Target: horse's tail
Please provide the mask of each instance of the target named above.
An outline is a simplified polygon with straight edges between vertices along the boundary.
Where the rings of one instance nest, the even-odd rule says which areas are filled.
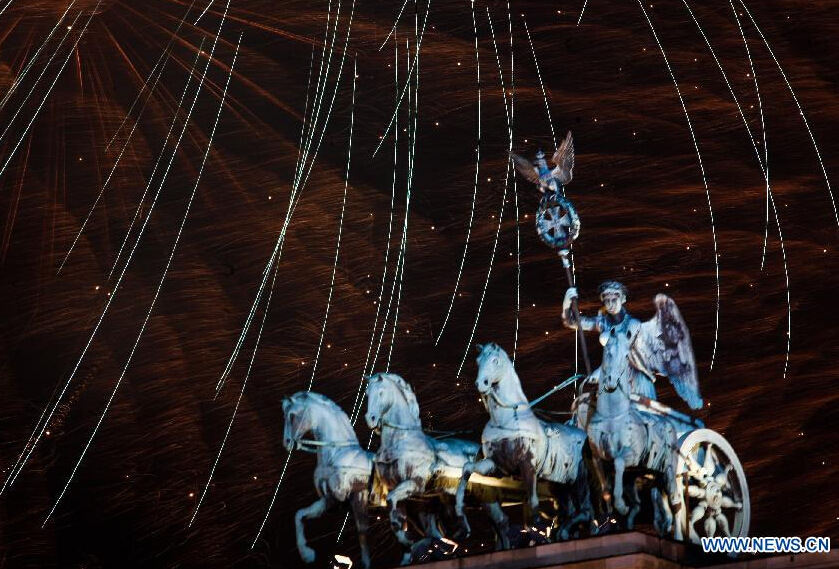
[[[587,485],[588,506],[587,507],[592,519],[601,517],[607,511],[608,507],[602,500],[604,488],[602,488],[598,477],[594,475],[595,469],[595,458],[587,437],[586,442],[583,447],[583,460]],[[594,501],[590,498],[594,496]]]
[[[586,522],[590,522],[594,517],[594,513],[591,498],[591,486],[590,465],[592,460],[591,451],[587,439],[582,448],[582,456],[578,466],[577,475],[572,486],[572,490],[574,497],[577,502],[577,507],[580,515],[583,515]]]

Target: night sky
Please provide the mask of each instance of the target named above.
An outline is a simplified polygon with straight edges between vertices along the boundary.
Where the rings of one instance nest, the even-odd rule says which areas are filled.
[[[577,151],[574,180],[566,189],[583,222],[574,257],[583,313],[594,314],[599,282],[617,278],[629,288],[629,310],[644,321],[652,316],[655,293],[672,295],[690,327],[706,406],[695,414],[730,442],[745,467],[752,498],[752,535],[839,536],[837,341],[837,206],[830,188],[839,172],[838,1],[770,0],[732,7],[727,1],[689,4],[705,38],[682,1],[591,0],[567,2],[476,2],[478,60],[469,1],[408,2],[390,39],[400,2],[322,1],[231,0],[224,20],[226,0],[110,0],[3,0],[0,8],[0,295],[0,469],[4,483],[33,435],[44,432],[15,482],[0,495],[0,567],[302,567],[294,545],[293,512],[315,500],[312,455],[294,453],[261,537],[251,549],[284,466],[281,399],[310,385],[351,412],[376,324],[373,353],[387,324],[374,371],[393,370],[414,385],[426,428],[470,431],[476,441],[487,418],[474,389],[473,342],[495,341],[511,354],[531,400],[574,372],[574,333],[561,327],[561,303],[567,284],[558,256],[538,240],[533,224],[539,193],[520,177],[504,185],[509,139],[502,80],[512,109],[513,150],[527,156],[555,149],[540,76],[557,139],[572,129]],[[217,398],[215,388],[235,348],[295,196],[265,322],[254,357],[270,285],[266,288],[233,368]],[[334,511],[306,528],[322,563],[334,553],[358,554],[353,524],[335,545],[344,512]],[[385,520],[372,517],[375,567],[390,566],[399,551]],[[43,525],[98,422],[130,355],[130,365],[76,474],[49,520]],[[247,378],[235,420],[197,518],[190,523]],[[683,412],[688,410],[669,385],[658,383],[659,398]],[[351,158],[337,267],[335,263],[352,123]],[[488,529],[479,523],[470,551],[490,548]],[[542,407],[567,412],[572,394],[563,391]],[[658,36],[678,85],[678,93],[645,13]],[[767,148],[770,195],[760,166]],[[176,240],[178,244],[159,294],[154,298]],[[480,89],[480,162],[475,185]],[[356,429],[363,445],[370,433],[361,420]],[[598,363],[601,349],[592,336],[588,347]],[[710,42],[731,86],[726,83],[705,40]],[[116,287],[142,226],[142,238]]]

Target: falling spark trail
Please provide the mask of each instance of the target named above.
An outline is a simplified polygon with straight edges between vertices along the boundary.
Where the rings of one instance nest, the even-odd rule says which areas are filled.
[[[130,116],[136,105],[140,100],[147,87],[150,80],[156,76],[159,80],[158,68],[163,61],[169,51],[167,46],[162,53],[151,70],[148,76],[142,85],[138,93],[112,137],[109,141],[105,148],[106,153],[108,151]]]
[[[554,148],[557,148],[557,141],[555,133],[550,109],[538,62],[538,60],[526,20],[527,19],[522,18],[523,22],[529,42],[534,61],[534,64],[537,72],[537,76],[539,80],[545,106],[547,119],[550,127]]]
[[[61,263],[57,271],[57,275],[61,272],[84,231],[105,191],[109,184],[123,156],[131,141],[145,109],[150,99],[165,68],[166,62],[165,60],[159,74],[150,90],[148,95],[140,110],[136,121],[124,143],[122,148],[96,198],[91,206],[87,215],[80,227]]]
[[[267,512],[262,521],[259,529],[251,545],[251,550],[255,547],[264,528],[277,497],[288,467],[292,453],[289,451],[285,462],[281,471],[281,474],[269,504]]]
[[[14,122],[20,114],[31,96],[46,73],[51,64],[60,51],[65,41],[71,33],[71,29],[81,16],[83,12],[80,11],[66,31],[62,38],[47,62],[44,66],[41,72],[34,82],[30,89],[21,102],[17,110],[7,124],[0,137],[0,141],[2,141],[11,128]],[[58,75],[60,76],[60,71]]]
[[[487,6],[487,15],[495,52],[502,92],[509,138],[509,146],[505,168],[505,181],[500,210],[498,216],[498,222],[487,274],[475,319],[464,354],[455,377],[459,377],[468,356],[475,335],[485,299],[493,267],[503,220],[503,216],[505,208],[510,174],[512,143],[511,117],[507,101],[506,89],[500,59],[489,8]]]
[[[285,236],[298,203],[302,189],[306,184],[310,173],[318,154],[334,105],[340,83],[353,21],[355,5],[355,0],[353,0],[341,61],[335,86],[330,103],[313,157],[311,161],[309,171],[301,183],[293,185],[289,198],[289,206],[281,229],[263,273],[263,279],[259,286],[255,299],[236,344],[217,386],[217,394],[230,373],[246,336],[250,328],[253,318],[263,294],[271,268],[275,262],[279,262],[285,242]]]
[[[404,0],[401,8],[396,18],[392,27],[388,33],[386,37],[379,48],[379,51],[381,51],[389,40],[391,36],[392,36],[398,25],[405,7],[407,6],[408,0]]]
[[[516,234],[516,310],[513,355],[512,361],[515,363],[517,350],[519,327],[521,292],[521,263],[519,211],[516,172],[515,168],[512,168],[512,178],[515,208]],[[510,2],[511,1],[507,0],[507,8],[508,24],[510,39],[510,51],[511,79],[509,141],[509,150],[512,151],[513,140],[515,89],[514,59],[513,35]]]
[[[791,347],[791,303],[790,282],[787,258],[779,217],[778,211],[772,191],[768,193],[775,216],[776,224],[778,228],[782,254],[784,269],[787,298],[788,311],[787,341],[785,363],[782,377],[785,381],[788,369]],[[769,176],[767,167],[766,175],[767,187],[769,184]]]
[[[428,0],[426,10],[420,35],[416,43],[416,47],[414,59],[408,70],[408,75],[409,79],[416,72],[414,68],[417,64],[420,53],[421,46],[429,16],[431,0]],[[388,135],[394,123],[396,115],[404,98],[406,92],[410,85],[410,79],[402,92],[398,100],[396,108],[379,142],[373,152],[372,156],[375,157]]]
[[[9,0],[5,6],[1,9],[0,10],[0,15],[2,15],[11,5],[14,1],[15,0]]]
[[[316,105],[313,114],[313,119],[310,126],[310,130],[303,153],[303,158],[300,162],[300,168],[293,182],[293,187],[299,187],[300,181],[315,134],[316,127],[319,119],[319,115],[321,110],[333,54],[334,54],[335,41],[340,20],[341,0],[338,0],[334,25],[331,42],[328,42],[329,30],[329,23],[331,11],[331,0],[328,7],[326,29],[324,39],[324,45],[320,65],[318,81],[315,92]],[[326,50],[327,43],[330,43],[328,57]]]
[[[168,61],[168,54],[171,55],[170,49],[178,35],[182,26],[185,21],[187,16],[194,6],[195,0],[192,1],[183,17],[174,31],[168,43],[164,48],[161,54],[139,91],[136,97],[122,121],[112,137],[106,146],[105,151],[109,149],[127,121],[137,103],[140,99],[149,82],[154,75],[157,68],[166,55],[166,60]]]
[[[268,309],[272,299],[277,275],[279,271],[279,263],[274,265],[274,272],[261,323],[257,335],[257,340],[249,362],[239,395],[235,405],[229,422],[206,483],[189,522],[188,527],[192,527],[199,510],[208,491],[212,480],[230,433],[239,409],[244,393],[259,347],[259,342],[262,336],[269,311]],[[291,456],[291,451],[287,458],[286,467]]]
[[[720,281],[719,258],[714,216],[708,184],[700,151],[693,127],[679,86],[662,44],[650,19],[643,5],[642,0],[638,0],[640,7],[661,52],[664,61],[675,87],[692,139],[701,173],[709,210],[712,232],[716,282],[716,301],[715,326],[713,347],[709,371],[713,370],[719,334],[720,308]]]
[[[112,403],[122,382],[152,314],[155,305],[162,289],[180,240],[204,170],[221,114],[241,41],[241,33],[239,39],[224,89],[220,98],[220,105],[208,141],[199,171],[170,254],[146,315],[118,379],[102,412],[87,442],[61,492],[44,520],[42,529],[54,512],[67,490],[96,435]],[[209,68],[212,58],[211,53],[202,77],[202,84]],[[190,115],[194,107],[201,89],[200,83],[190,111]]]
[[[151,186],[158,168],[165,153],[165,150],[175,126],[177,122],[177,118],[200,59],[205,39],[203,37],[196,53],[192,68],[187,76],[187,79],[168,131],[161,148],[160,152],[138,203],[131,221],[109,272],[107,279],[109,282],[117,266],[120,258],[130,236],[131,231],[140,215],[142,205]]]
[[[342,207],[340,215],[335,253],[328,296],[319,340],[312,368],[312,372],[307,391],[311,391],[318,365],[326,330],[335,284],[335,279],[338,265],[348,190],[348,183],[350,167],[352,143],[352,138],[354,122],[354,110],[355,90],[357,74],[357,60],[354,64],[353,89],[349,138],[347,165],[345,179],[345,184],[342,201]]]
[[[51,419],[54,412],[58,405],[58,403],[69,385],[68,381],[42,427],[40,433],[36,436],[27,453],[27,447],[25,446],[21,454],[16,461],[4,483],[0,491],[1,495],[8,485],[13,484],[15,479],[22,469],[35,447],[39,441],[42,434]],[[77,39],[75,44],[69,53],[40,106],[36,111],[26,130],[28,131],[51,92],[57,82],[80,40],[84,35],[98,8],[100,0],[90,15]],[[6,163],[0,173],[2,174],[20,144],[20,140],[11,153]],[[78,369],[79,361],[74,369],[74,373]],[[21,141],[25,138],[26,132],[24,132]],[[38,431],[38,425],[36,425],[34,431]],[[29,440],[33,440],[31,436]]]
[[[299,172],[304,138],[306,130],[306,117],[308,113],[308,109],[311,86],[311,82],[313,71],[313,65],[314,59],[315,47],[313,44],[310,59],[310,64],[307,83],[306,96],[304,106],[303,120],[302,120],[300,137],[298,145],[298,153],[295,165],[295,172]]]
[[[394,278],[398,278],[399,284],[390,345],[387,358],[386,371],[390,371],[391,359],[397,336],[397,328],[403,288],[405,264],[405,260],[407,253],[409,217],[413,185],[413,176],[415,163],[419,89],[419,40],[415,35],[415,44],[416,48],[414,76],[415,80],[414,91],[413,125],[410,124],[411,118],[410,108],[411,104],[409,89],[408,112],[408,137],[409,141],[408,164],[408,175],[406,189],[406,200],[400,259],[397,265],[397,273]],[[406,52],[410,59],[410,49],[406,47]],[[408,84],[410,85],[411,75],[409,71]],[[410,41],[406,37],[406,44]]]
[[[522,17],[523,22],[529,42],[542,93],[551,134],[554,148],[558,146],[549,105],[536,54],[526,19]],[[579,363],[579,338],[577,338],[574,345],[575,349],[575,372],[578,371]],[[569,259],[573,276],[576,277],[576,269],[573,254],[573,243],[570,248],[570,252]],[[514,189],[516,196],[516,201],[518,198],[516,188],[516,173],[514,168],[513,170]],[[518,213],[517,214],[517,232],[518,230]],[[518,212],[518,202],[516,202],[517,212]],[[582,10],[585,11],[585,3]],[[582,19],[582,11],[579,18]]]
[[[728,88],[745,128],[757,158],[761,171],[765,173],[765,167],[747,119],[725,71],[717,56],[715,51],[703,29],[687,2],[687,0],[682,0],[684,5],[704,40],[720,72],[722,77]],[[767,192],[766,199],[766,208],[765,231],[761,264],[761,271],[764,265],[768,238],[769,214],[769,197]],[[749,60],[751,65],[751,56],[746,45],[747,54],[749,52]]]
[[[70,375],[64,385],[54,405],[41,428],[39,433],[20,464],[10,483],[14,483],[17,476],[22,470],[35,448],[76,373],[100,326],[111,304],[115,298],[135,252],[139,244],[165,182],[171,167],[177,154],[177,150],[189,124],[191,112],[194,107],[203,84],[204,78],[202,77],[190,110],[179,138],[172,153],[171,158],[157,191],[145,220],[141,227],[134,245],[115,285],[95,326]],[[216,37],[208,60],[208,64],[205,70],[205,75],[211,61],[218,38]],[[219,34],[224,21],[223,17],[219,29]]]
[[[410,208],[412,157],[412,145],[415,140],[413,137],[415,125],[411,125],[411,92],[410,87],[407,92],[408,97],[407,110],[407,140],[408,181],[406,187],[406,203],[402,234],[400,238],[399,254],[397,260],[390,294],[377,349],[371,367],[375,367],[386,332],[391,309],[396,298],[396,306],[394,310],[394,321],[391,336],[391,343],[388,350],[388,356],[386,360],[385,371],[389,373],[392,353],[396,339],[399,304],[401,300],[402,284],[402,278],[404,274],[404,261],[407,251],[407,230]],[[406,37],[406,56],[408,63],[409,72],[406,85],[410,86],[412,74],[411,69],[410,40]],[[418,70],[417,66],[414,71]]]
[[[770,55],[774,61],[785,83],[793,98],[804,123],[811,140],[816,155],[820,165],[828,192],[829,193],[837,225],[839,225],[839,214],[826,169],[820,152],[813,133],[799,100],[780,63],[773,51],[767,39],[760,28],[743,0],[739,0],[744,9],[748,15],[750,20],[763,41]]]
[[[790,279],[785,244],[778,211],[771,188],[769,173],[769,160],[765,121],[759,85],[745,34],[732,0],[729,1],[742,38],[749,62],[759,109],[765,156],[763,162],[765,166],[763,172],[765,176],[767,201],[771,203],[778,229],[780,244],[784,267],[787,302],[787,343],[783,376],[785,380],[788,369],[791,349],[791,302]],[[766,249],[766,242],[768,238],[768,218],[767,221],[764,248],[764,260]],[[769,203],[767,203],[767,217],[768,215]],[[760,268],[763,269],[763,260]],[[755,151],[758,151],[755,144]]]
[[[196,19],[193,23],[195,27],[203,17],[212,6],[215,2],[215,0],[210,0],[203,10]]]
[[[58,81],[75,50],[78,45],[95,13],[95,9],[91,14],[85,25],[65,59],[54,80],[48,89],[45,96],[36,110],[17,143],[9,154],[7,159],[0,171],[0,178],[2,176],[11,161],[15,155],[22,142],[25,138]]]
[[[263,272],[263,278],[242,330],[229,360],[216,386],[216,392],[214,398],[218,396],[227,378],[232,371],[233,366],[249,330],[263,295],[268,276],[275,261],[281,250],[280,242],[284,239],[285,232],[289,219],[290,213],[287,213],[286,220],[279,238]],[[289,212],[293,212],[296,194],[298,190],[297,182],[304,166],[305,156],[301,159],[302,152],[305,137],[307,123],[306,119],[308,108],[315,47],[313,45],[311,57],[306,99],[304,106],[303,121],[293,183],[289,199]],[[321,88],[321,81],[327,81],[323,76],[323,67],[326,60],[326,50],[329,34],[329,23],[331,19],[331,0],[328,5],[327,15],[319,73],[315,89],[314,99],[317,99]],[[312,119],[311,124],[309,138],[313,136],[316,125],[316,119]]]
[[[481,127],[481,93],[480,68],[477,27],[475,13],[474,0],[471,3],[474,35],[475,39],[475,48],[477,79],[477,136],[475,150],[476,159],[475,166],[475,175],[473,187],[473,194],[468,225],[466,238],[456,281],[447,312],[442,325],[435,342],[435,346],[439,344],[451,315],[453,307],[465,265],[466,258],[474,221],[480,165]]]
[[[12,83],[9,90],[0,102],[0,110],[3,109],[22,81],[26,76],[40,54],[62,22],[77,0],[73,0],[67,7],[45,39]],[[11,4],[11,0],[7,5],[6,8]],[[1,16],[3,11],[0,11]]]
[[[348,25],[342,57],[335,88],[325,120],[319,141],[315,149],[315,153],[312,162],[316,159],[331,113],[340,83],[344,63],[354,15],[355,0],[353,0]],[[254,548],[259,539],[272,510],[285,475],[291,456],[290,452],[287,457],[271,500],[250,549]],[[289,208],[279,237],[266,270],[268,270],[276,257],[284,242],[284,237],[295,208],[295,191],[299,188],[295,187],[292,191]],[[356,73],[353,75],[353,103],[355,96],[355,85]],[[261,294],[264,284],[260,288],[257,300]],[[308,173],[302,184],[305,185],[308,179]],[[348,161],[348,170],[349,172],[349,159]],[[354,117],[354,108],[352,113]]]
[[[584,0],[583,6],[580,13],[579,18],[578,16],[577,26],[581,25],[580,24],[586,8],[588,0]]]
[[[302,182],[298,181],[297,188],[305,187],[307,183],[322,144],[328,122],[329,122],[334,105],[343,71],[346,58],[347,47],[354,16],[355,0],[353,0],[351,8],[342,56],[337,74],[337,78],[335,87],[324,122],[324,126],[320,133],[313,157],[309,164],[306,174]],[[292,217],[300,198],[299,189],[296,194],[295,202],[291,213]]]
[[[365,377],[372,372],[375,365],[375,360],[371,363],[370,358],[375,341],[387,277],[389,257],[391,245],[395,201],[398,155],[398,121],[394,132],[393,167],[392,188],[388,232],[384,257],[384,264],[381,283],[376,303],[377,308],[369,346],[362,371],[362,375],[352,407],[351,420],[352,425],[355,426],[361,406],[361,394],[365,381]],[[394,104],[398,101],[399,87],[398,62],[399,58],[398,49],[398,39],[394,36]],[[381,342],[377,348],[376,355],[381,347]]]

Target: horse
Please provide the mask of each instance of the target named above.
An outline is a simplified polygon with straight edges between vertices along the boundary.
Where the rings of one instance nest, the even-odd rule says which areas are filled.
[[[413,542],[408,535],[403,501],[412,497],[426,498],[437,494],[444,500],[455,493],[456,484],[445,482],[459,480],[462,466],[474,460],[479,450],[479,444],[453,438],[439,440],[429,437],[422,431],[417,400],[410,385],[399,375],[391,373],[378,373],[368,378],[366,391],[367,407],[365,417],[368,427],[381,433],[381,442],[374,460],[377,477],[386,488],[391,527],[398,541],[406,549],[401,564],[410,563]],[[507,543],[507,520],[499,501],[482,503],[489,513],[502,547]],[[433,519],[426,526],[429,537],[443,538]]]
[[[570,425],[544,422],[536,417],[524,394],[513,364],[504,350],[496,344],[477,345],[478,376],[475,383],[490,417],[482,433],[482,459],[465,464],[458,489],[456,508],[465,532],[470,531],[463,509],[463,496],[468,480],[473,473],[489,476],[513,475],[520,476],[526,489],[530,516],[525,523],[535,522],[540,515],[538,488],[539,480],[564,485],[570,490],[567,501],[568,516],[558,532],[559,537],[567,539],[570,528],[580,523],[589,522],[593,517],[589,498],[588,475],[583,453],[586,441],[586,431]]]
[[[630,525],[640,507],[637,495],[637,483],[629,494],[632,509],[626,504],[623,483],[624,474],[627,469],[639,469],[656,477],[660,483],[653,489],[653,502],[656,518],[656,526],[661,534],[673,532],[676,539],[682,539],[679,524],[673,524],[673,515],[681,506],[681,497],[677,491],[675,473],[678,459],[677,432],[675,426],[665,417],[637,410],[631,401],[631,377],[633,369],[627,354],[634,338],[632,333],[616,333],[612,330],[605,345],[594,411],[588,403],[583,415],[593,459],[594,470],[602,488],[604,501],[608,504],[612,502],[619,513],[626,516]],[[611,494],[605,468],[607,461],[614,465],[614,490]]]
[[[284,432],[283,445],[289,451],[299,449],[317,454],[317,465],[314,472],[314,483],[319,499],[311,505],[296,512],[295,518],[297,547],[303,562],[310,563],[315,560],[315,551],[306,544],[303,522],[308,519],[317,518],[337,504],[349,502],[357,527],[363,568],[370,569],[370,556],[367,542],[368,510],[373,478],[373,453],[361,448],[353,427],[344,411],[330,399],[317,393],[303,391],[283,400]],[[303,439],[310,432],[312,439]]]

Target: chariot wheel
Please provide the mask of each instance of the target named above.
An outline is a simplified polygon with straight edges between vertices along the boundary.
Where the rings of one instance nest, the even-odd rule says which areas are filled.
[[[554,192],[548,192],[541,198],[536,217],[536,226],[537,232],[542,241],[550,247],[558,250],[567,249],[580,233],[580,220],[571,202]]]
[[[683,539],[699,544],[701,537],[723,536],[744,537],[748,535],[750,519],[750,504],[748,486],[742,466],[730,444],[718,432],[703,428],[690,431],[682,435],[679,442],[680,449],[676,476],[677,488],[683,500],[683,507],[679,510],[675,521],[679,526]]]

